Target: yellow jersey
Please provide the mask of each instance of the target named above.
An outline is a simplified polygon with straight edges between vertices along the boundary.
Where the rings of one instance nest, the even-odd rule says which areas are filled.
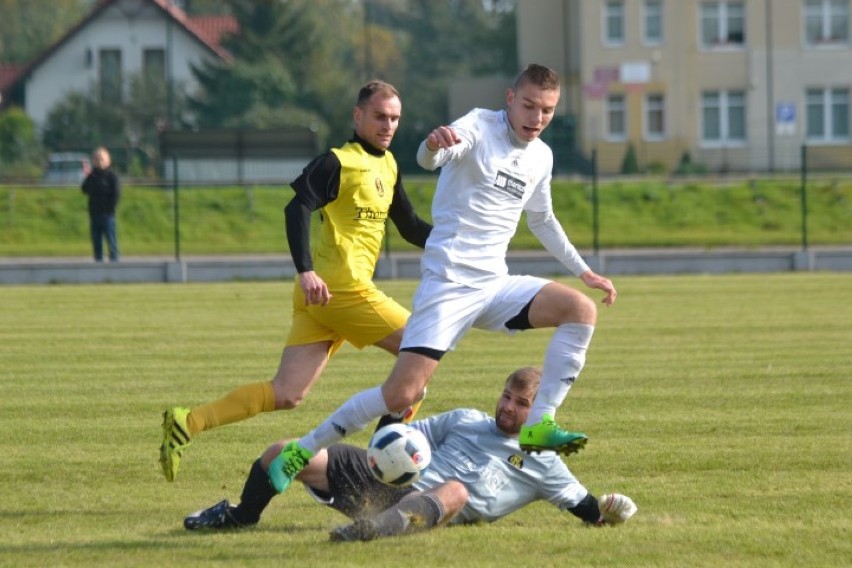
[[[379,155],[370,153],[358,142],[351,141],[341,147],[330,150],[341,163],[338,197],[321,207],[321,222],[320,237],[311,243],[314,268],[332,290],[355,290],[370,287],[385,233],[385,228],[398,174],[397,164],[391,152],[386,151]]]

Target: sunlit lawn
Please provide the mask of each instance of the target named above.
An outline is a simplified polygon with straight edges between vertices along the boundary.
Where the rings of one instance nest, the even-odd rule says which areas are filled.
[[[845,274],[781,274],[769,275],[618,278],[619,302],[602,312],[586,368],[559,414],[560,420],[590,434],[589,446],[567,462],[580,480],[596,494],[614,490],[633,496],[640,510],[629,524],[613,529],[590,529],[545,503],[536,504],[493,525],[440,530],[427,534],[362,544],[329,544],[326,532],[345,519],[315,503],[297,486],[275,500],[258,528],[236,533],[205,535],[187,533],[181,526],[183,515],[225,497],[237,501],[248,466],[272,440],[303,433],[354,392],[383,380],[393,359],[377,350],[342,349],[303,407],[205,433],[188,449],[178,482],[166,484],[157,465],[160,413],[167,405],[204,403],[240,384],[272,377],[289,323],[290,283],[2,287],[0,316],[2,387],[0,403],[0,566],[178,566],[183,565],[298,566],[842,566],[852,559],[852,387],[849,370],[852,339],[852,278]],[[539,364],[550,333],[542,329],[512,338],[474,331],[441,363],[422,413],[433,413],[464,405],[492,410],[506,373],[521,365]],[[391,282],[381,285],[407,305],[415,283]],[[351,440],[365,443],[364,432]]]

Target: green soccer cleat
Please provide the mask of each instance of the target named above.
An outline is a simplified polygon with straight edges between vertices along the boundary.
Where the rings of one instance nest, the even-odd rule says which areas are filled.
[[[295,440],[287,444],[279,455],[271,462],[267,472],[270,482],[275,490],[280,493],[286,490],[299,472],[304,469],[313,454],[299,445]]]
[[[566,431],[559,427],[551,415],[543,415],[541,422],[532,426],[522,426],[519,436],[519,443],[522,450],[528,453],[532,452],[553,451],[567,455],[577,452],[584,447],[588,439],[584,433]]]
[[[172,407],[164,412],[162,425],[163,437],[160,449],[160,464],[164,475],[167,481],[172,482],[176,479],[179,469],[182,451],[189,446],[191,437],[187,423],[187,418],[191,409],[180,407]]]

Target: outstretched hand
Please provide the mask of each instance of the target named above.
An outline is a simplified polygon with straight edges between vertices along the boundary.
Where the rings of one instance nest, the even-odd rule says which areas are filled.
[[[450,126],[439,126],[432,131],[428,136],[426,140],[426,147],[430,152],[434,152],[441,148],[447,148],[459,143],[461,139]]]
[[[305,297],[305,305],[318,304],[324,306],[328,304],[332,296],[327,285],[317,273],[313,271],[308,271],[299,274],[299,283]]]
[[[584,283],[587,286],[594,289],[599,289],[607,293],[601,302],[610,307],[615,301],[617,296],[617,292],[611,280],[605,277],[601,276],[590,270],[580,275],[580,278]]]

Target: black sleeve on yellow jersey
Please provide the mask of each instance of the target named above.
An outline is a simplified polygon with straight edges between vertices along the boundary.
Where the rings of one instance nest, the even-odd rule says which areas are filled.
[[[312,258],[310,252],[310,222],[312,212],[337,198],[339,191],[341,165],[336,155],[330,151],[313,159],[304,169],[302,174],[290,184],[296,193],[285,208],[286,233],[292,258],[299,273],[313,270]]]
[[[418,216],[413,207],[404,189],[401,175],[398,175],[394,190],[394,196],[389,211],[389,216],[399,231],[401,235],[406,241],[419,247],[424,248],[427,239],[432,229],[432,225]]]
[[[294,196],[285,208],[285,215],[286,233],[292,258],[298,273],[309,271],[313,270],[312,258],[310,252],[310,231],[311,211],[298,196]]]
[[[317,210],[338,197],[340,183],[341,163],[335,154],[329,151],[314,158],[303,170],[297,179],[292,182],[291,186],[302,201],[312,211]]]

